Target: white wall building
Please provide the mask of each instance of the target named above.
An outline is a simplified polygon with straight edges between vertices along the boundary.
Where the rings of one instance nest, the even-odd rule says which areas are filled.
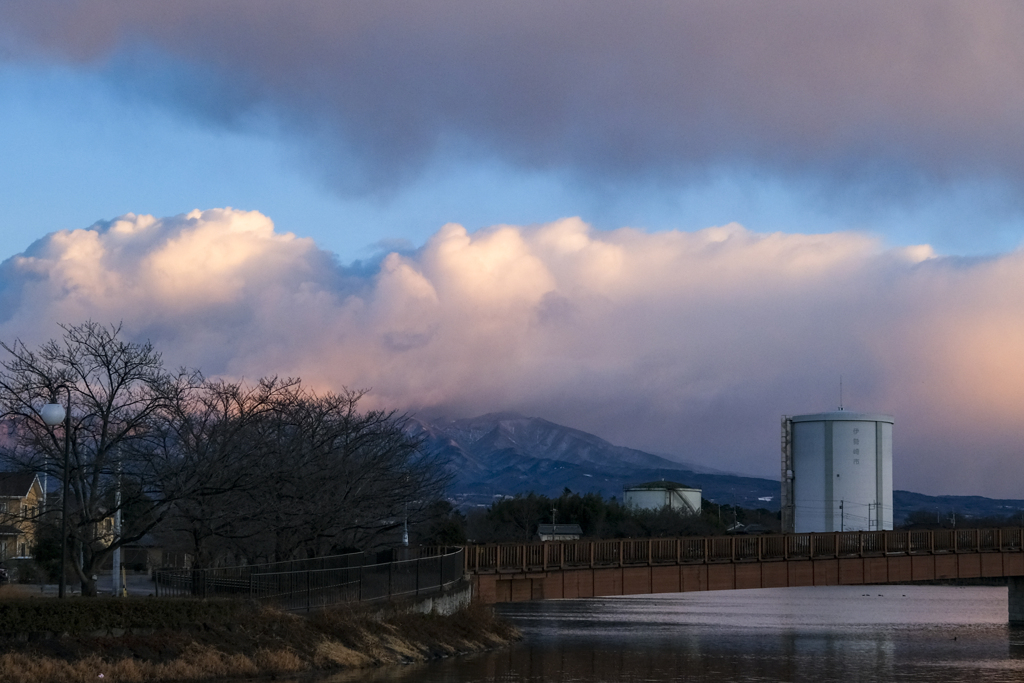
[[[624,500],[626,505],[644,509],[659,509],[666,506],[674,510],[679,510],[695,514],[701,511],[701,489],[689,487],[678,483],[663,480],[630,486],[624,488]]]
[[[581,526],[578,524],[540,524],[538,527],[538,539],[543,542],[550,541],[572,541],[579,540],[582,534]]]
[[[782,501],[783,531],[797,533],[866,530],[891,530],[893,525],[892,460],[892,434],[894,418],[888,415],[857,413],[841,410],[833,412],[783,417],[782,451]]]

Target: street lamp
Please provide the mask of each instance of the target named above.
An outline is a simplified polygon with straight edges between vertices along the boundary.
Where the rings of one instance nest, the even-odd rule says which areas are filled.
[[[47,426],[54,427],[63,421],[65,435],[63,461],[63,485],[61,519],[61,544],[62,548],[58,598],[65,598],[66,589],[67,524],[67,505],[69,476],[68,467],[70,444],[71,398],[70,387],[64,387],[67,391],[67,410],[57,402],[56,396],[53,397],[52,402],[44,405],[40,411],[40,415]]]

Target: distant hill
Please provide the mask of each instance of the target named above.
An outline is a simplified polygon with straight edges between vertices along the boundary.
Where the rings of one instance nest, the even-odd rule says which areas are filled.
[[[995,517],[1001,518],[1024,513],[1024,500],[1004,499],[994,499],[978,496],[932,496],[900,490],[894,492],[894,520],[902,521],[909,513],[921,510],[935,513],[940,517],[948,519],[951,512],[955,512],[957,516],[967,520],[974,518]],[[1024,527],[1024,516],[1020,516],[1016,524]],[[970,525],[968,520],[965,525]]]
[[[594,435],[545,420],[512,413],[493,413],[473,418],[437,421],[409,420],[408,431],[423,439],[425,448],[446,458],[455,477],[451,490],[452,497],[463,507],[490,505],[495,497],[532,491],[555,497],[566,488],[579,493],[599,492],[606,498],[621,497],[624,485],[663,479],[701,488],[704,498],[713,502],[775,511],[779,509],[780,486],[778,480],[736,475],[634,449],[614,445]],[[894,492],[894,518],[898,524],[911,512],[919,510],[936,511],[940,516],[954,511],[965,519],[1008,515],[1024,511],[1024,500],[998,500],[975,496],[931,496],[899,490]]]
[[[549,495],[558,495],[566,488],[579,492],[599,492],[606,497],[622,497],[623,485],[661,479],[667,479],[702,488],[704,497],[712,501],[778,509],[778,481],[740,476],[626,447],[616,446],[597,436],[548,421],[512,413],[495,413],[467,419],[428,422],[419,420],[410,421],[409,432],[424,439],[426,448],[447,458],[456,477],[452,490],[453,496],[465,505],[488,505],[497,496],[533,491]]]

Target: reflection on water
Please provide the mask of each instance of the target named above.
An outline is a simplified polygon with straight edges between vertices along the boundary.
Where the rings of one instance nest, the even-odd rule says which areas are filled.
[[[746,681],[1019,681],[1024,680],[1024,631],[1007,628],[1006,588],[914,586],[862,586],[729,591],[501,605],[499,611],[523,630],[525,642],[501,651],[425,664],[333,675],[323,682],[373,681],[478,682],[655,682],[685,680]]]

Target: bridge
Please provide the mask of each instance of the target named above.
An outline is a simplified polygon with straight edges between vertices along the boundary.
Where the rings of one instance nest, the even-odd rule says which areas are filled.
[[[736,589],[900,583],[923,581],[1007,577],[1009,622],[1024,623],[1024,527],[995,529],[965,529],[922,531],[868,531],[749,536],[690,537],[655,539],[621,539],[465,546],[465,571],[471,575],[476,599],[489,604],[516,601]]]

